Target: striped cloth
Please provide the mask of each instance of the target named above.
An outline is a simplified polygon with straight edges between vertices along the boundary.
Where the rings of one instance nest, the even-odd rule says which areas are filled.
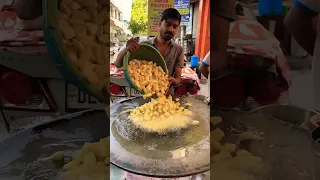
[[[12,5],[4,6],[0,10],[0,50],[8,51],[13,52],[19,52],[25,54],[47,54],[47,49],[46,49],[42,30],[36,30],[30,31],[18,30],[14,27],[17,25],[16,14],[15,10]]]
[[[248,65],[248,61],[250,66],[261,67],[266,61],[276,63],[266,70],[268,71],[282,76],[285,80],[289,86],[291,86],[290,69],[285,56],[282,51],[280,47],[280,43],[275,37],[272,33],[267,30],[258,22],[254,19],[247,17],[242,16],[238,16],[237,21],[232,22],[230,25],[230,31],[229,35],[228,48],[227,50],[229,54],[228,61],[231,63],[236,63]],[[250,97],[246,101],[242,103],[239,107],[244,110],[255,108],[261,106]],[[290,104],[289,100],[288,89],[281,94],[279,99],[275,104]],[[218,75],[215,79],[219,79],[220,78],[234,73],[234,71],[230,69],[230,71]]]

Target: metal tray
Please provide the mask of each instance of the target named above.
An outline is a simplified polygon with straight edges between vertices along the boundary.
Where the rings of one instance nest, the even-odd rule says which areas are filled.
[[[245,148],[254,154],[264,158],[271,166],[270,179],[275,180],[281,180],[285,179],[296,180],[312,180],[314,173],[313,153],[311,147],[310,132],[306,129],[299,127],[299,124],[295,125],[295,123],[285,121],[250,112],[226,109],[211,109],[211,115],[220,116],[224,119],[221,125],[215,126],[222,129],[226,134],[224,141],[234,141],[236,135],[249,130],[252,132],[259,134],[263,133],[263,140],[259,141],[250,141],[250,143],[246,144]],[[210,177],[214,178],[214,174],[212,172]]]
[[[117,103],[111,106],[110,111],[111,116],[110,119],[110,159],[111,163],[125,170],[136,174],[155,177],[183,177],[201,173],[209,170],[210,168],[209,116],[209,108],[205,102],[198,99],[198,97],[188,97],[180,98],[181,103],[184,102],[188,102],[192,104],[189,110],[193,111],[196,119],[200,121],[200,125],[192,127],[176,132],[170,133],[164,136],[161,136],[157,134],[147,133],[140,130],[133,126],[128,118],[127,109],[132,109],[149,101],[142,98],[141,96],[137,98],[134,98]]]
[[[104,111],[105,110],[89,110],[60,117],[51,122],[23,130],[11,136],[0,143],[0,180],[19,180],[23,179],[28,180],[51,180],[57,178],[61,172],[61,168],[56,167],[50,159],[46,158],[58,151],[65,151],[67,156],[65,159],[66,161],[70,160],[72,153],[82,147],[85,142],[92,141],[98,141],[102,138],[109,136],[109,119]]]

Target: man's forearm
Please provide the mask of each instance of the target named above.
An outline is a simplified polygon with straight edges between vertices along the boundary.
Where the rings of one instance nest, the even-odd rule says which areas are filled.
[[[117,57],[115,61],[113,62],[117,68],[121,68],[123,65],[123,59],[127,52],[126,50],[123,50],[119,52]]]
[[[210,44],[210,48],[211,54],[210,52],[211,66],[210,73],[215,73],[215,72],[220,70],[227,66],[227,51],[229,35],[230,21],[225,18],[218,16],[213,16],[209,17],[211,18],[211,29],[210,29],[212,37],[216,37],[218,38],[213,38],[211,39]]]
[[[208,76],[209,72],[208,67],[203,66],[205,65],[200,65],[200,70],[203,75],[207,78],[208,78]]]
[[[284,21],[286,28],[298,43],[299,45],[311,55],[313,55],[316,36],[317,32],[313,25],[312,19],[313,18],[301,12],[300,10],[293,6],[290,10],[286,16]]]
[[[181,81],[181,77],[176,77],[173,79],[175,79],[172,83],[173,87],[174,86],[180,85],[182,80]]]

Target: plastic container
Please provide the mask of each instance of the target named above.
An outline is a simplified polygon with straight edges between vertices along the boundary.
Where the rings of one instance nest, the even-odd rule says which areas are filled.
[[[259,14],[263,16],[273,16],[282,15],[283,13],[283,0],[259,0],[258,2],[258,6]]]
[[[190,62],[190,66],[193,67],[198,67],[199,65],[199,57],[197,56],[191,56]]]
[[[142,60],[151,61],[155,63],[163,69],[166,74],[168,74],[168,70],[165,62],[162,56],[157,49],[156,49],[152,46],[148,44],[142,43],[140,43],[139,46],[139,50],[136,52],[131,52],[133,53],[128,52],[125,56],[123,60],[123,65],[124,75],[127,81],[130,86],[131,87],[135,89],[141,93],[144,94],[144,92],[140,89],[138,89],[134,82],[132,80],[129,74],[128,69],[128,65],[131,60],[136,59]]]

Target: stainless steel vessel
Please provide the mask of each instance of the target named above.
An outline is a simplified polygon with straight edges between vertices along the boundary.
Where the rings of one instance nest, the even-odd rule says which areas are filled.
[[[248,142],[244,148],[256,155],[261,157],[269,163],[271,167],[271,171],[269,177],[266,177],[267,179],[278,180],[288,179],[293,180],[313,180],[314,174],[314,158],[310,134],[310,130],[302,127],[301,126],[312,116],[313,112],[301,109],[288,106],[283,107],[281,106],[270,107],[264,107],[248,112],[238,110],[226,109],[212,109],[210,113],[213,115],[222,117],[223,121],[217,126],[225,132],[225,141],[228,142],[234,140],[237,135],[248,131],[263,137],[263,140],[255,140]],[[214,178],[214,173],[210,176]]]
[[[209,115],[209,108],[204,101],[206,99],[198,96],[192,97],[179,97],[181,105],[186,102],[193,104],[188,109],[193,112],[193,118],[200,122],[199,126],[195,126],[176,132],[169,133],[165,135],[160,135],[152,133],[148,133],[141,130],[134,126],[129,119],[126,110],[131,110],[150,101],[141,97],[129,99],[115,104],[110,107],[110,159],[111,163],[127,171],[140,175],[167,178],[188,176],[198,174],[209,170],[210,166]]]
[[[314,180],[320,180],[320,127],[316,127],[318,128],[314,129],[311,135],[312,139],[312,146],[314,157],[315,174]]]
[[[308,110],[294,106],[290,105],[271,105],[269,106],[265,106],[255,109],[251,110],[251,112],[261,114],[265,116],[276,118],[294,125],[300,126],[305,124],[307,126],[304,126],[308,128],[312,131],[312,126],[311,128],[309,122],[311,118],[311,117],[315,115],[319,115],[320,114],[314,111]]]

